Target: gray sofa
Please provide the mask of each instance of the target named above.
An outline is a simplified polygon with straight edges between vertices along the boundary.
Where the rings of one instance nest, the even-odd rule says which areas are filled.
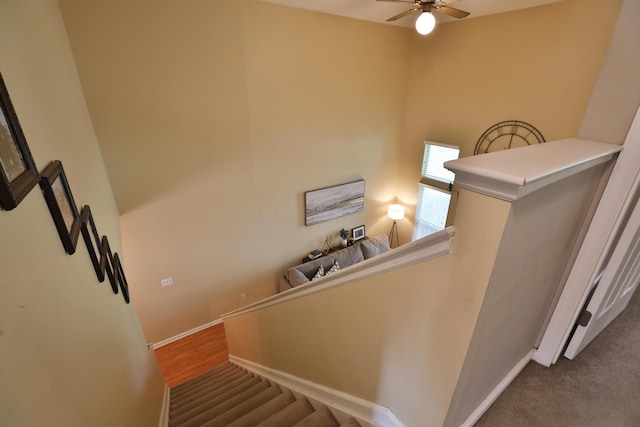
[[[377,255],[386,252],[390,249],[387,235],[383,234],[373,238],[365,239],[355,242],[352,246],[332,252],[320,258],[287,269],[280,278],[279,289],[279,293],[311,281],[314,277],[322,265],[325,274],[331,271],[337,261],[340,270]]]

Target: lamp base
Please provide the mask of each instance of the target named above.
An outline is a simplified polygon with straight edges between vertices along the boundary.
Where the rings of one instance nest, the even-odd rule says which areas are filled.
[[[393,243],[394,237],[396,242],[396,247],[400,246],[399,245],[399,239],[396,221],[394,219],[389,236],[389,243],[390,247],[393,247]]]

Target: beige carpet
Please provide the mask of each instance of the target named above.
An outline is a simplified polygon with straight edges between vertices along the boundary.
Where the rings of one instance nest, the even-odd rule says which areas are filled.
[[[240,427],[258,426],[263,427],[356,427],[361,426],[354,418],[347,418],[341,424],[326,406],[315,407],[303,396],[295,396],[292,392],[238,367],[228,362],[196,378],[171,389],[169,420],[169,427],[221,426]]]
[[[562,358],[549,369],[534,362],[529,363],[522,372],[477,423],[477,427],[559,426],[568,427],[640,427],[640,291],[636,291],[625,311],[572,361]]]

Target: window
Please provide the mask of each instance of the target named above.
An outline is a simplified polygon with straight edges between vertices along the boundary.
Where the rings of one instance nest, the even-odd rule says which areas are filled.
[[[459,147],[431,142],[425,142],[421,176],[418,191],[418,195],[412,240],[416,240],[445,228],[451,199],[451,186],[456,175],[442,165],[447,161],[457,159],[459,155]]]

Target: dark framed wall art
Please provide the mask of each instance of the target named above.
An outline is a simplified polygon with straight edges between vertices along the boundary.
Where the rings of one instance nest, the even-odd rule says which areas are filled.
[[[120,289],[126,303],[130,302],[128,284],[119,255],[111,252],[107,236],[100,237],[89,205],[84,205],[79,213],[62,164],[58,159],[48,164],[43,171],[39,173],[27,143],[3,79],[0,72],[0,207],[7,211],[16,208],[31,190],[39,183],[45,200],[66,253],[72,256],[76,251],[78,238],[81,232],[98,280],[102,282],[108,277],[113,293],[118,294]]]
[[[102,244],[89,206],[85,204],[80,214],[82,224],[81,229],[82,235],[99,282],[103,282],[105,278],[105,271],[106,257],[102,257]]]
[[[130,301],[128,286],[124,272],[118,253],[115,253],[113,259],[114,272],[115,278],[118,284],[125,302],[128,304]]]
[[[41,174],[40,185],[45,199],[62,242],[65,249],[68,254],[75,253],[78,238],[82,222],[73,197],[61,161],[55,160],[48,165]]]
[[[114,266],[114,257],[109,244],[107,236],[102,236],[102,249],[101,256],[105,261],[103,266],[109,280],[113,293],[116,294],[118,293],[118,284],[116,281]]]
[[[11,101],[5,83],[0,73],[0,205],[5,210],[12,210],[20,203],[39,181],[39,174]]]

